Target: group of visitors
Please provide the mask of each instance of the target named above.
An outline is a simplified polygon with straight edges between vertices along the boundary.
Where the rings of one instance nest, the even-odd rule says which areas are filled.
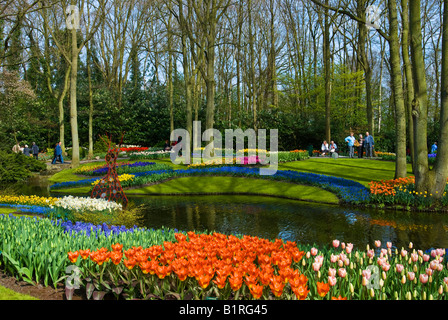
[[[12,151],[15,153],[22,153],[26,156],[33,156],[36,160],[38,159],[39,149],[39,148],[34,141],[30,149],[26,143],[23,148],[21,147],[19,143],[13,146]]]
[[[358,158],[363,158],[364,150],[367,157],[373,157],[373,153],[374,141],[373,137],[367,131],[365,137],[361,134],[359,134],[359,140],[356,139],[352,131],[349,136],[345,138],[345,142],[348,144],[349,152],[349,158],[355,158],[355,148],[357,148]],[[325,140],[321,147],[321,155],[323,156],[328,155],[333,156],[333,154],[339,152],[338,148],[335,142],[333,141],[329,144]]]

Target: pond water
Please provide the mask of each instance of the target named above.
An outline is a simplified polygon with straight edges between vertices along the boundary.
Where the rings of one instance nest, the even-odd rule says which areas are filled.
[[[180,230],[213,231],[228,234],[244,234],[271,239],[278,238],[305,244],[328,245],[335,239],[348,243],[353,243],[357,248],[364,249],[368,243],[372,248],[375,240],[381,240],[383,244],[390,240],[396,248],[408,247],[409,242],[413,242],[415,248],[425,250],[431,248],[448,248],[448,215],[439,213],[415,213],[373,210],[324,205],[311,204],[303,202],[269,197],[245,196],[149,196],[129,197],[130,203],[145,204],[145,226],[149,228],[159,228],[163,226]],[[50,195],[48,185],[45,179],[33,179],[21,187],[22,194]]]

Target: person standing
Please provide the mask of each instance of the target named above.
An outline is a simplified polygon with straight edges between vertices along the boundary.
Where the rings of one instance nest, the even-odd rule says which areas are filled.
[[[434,143],[431,148],[431,154],[435,154],[436,153],[438,148],[437,143],[438,142],[434,142]]]
[[[352,132],[349,134],[351,135],[346,138],[345,137],[345,142],[349,143],[348,144],[349,150],[349,158],[354,158],[354,145],[356,138],[355,140],[354,133]]]
[[[373,153],[374,141],[373,137],[368,133],[370,132],[366,132],[366,136],[364,141],[366,153],[366,157],[373,157]]]
[[[32,144],[31,151],[32,149],[32,153],[35,159],[38,160],[39,147],[37,146],[35,142],[33,142]]]
[[[28,145],[25,145],[25,146],[23,150],[23,154],[28,157],[30,156],[30,147],[29,149]]]
[[[54,164],[59,160],[62,164],[64,163],[62,155],[62,151],[61,142],[57,143],[59,144],[56,144],[54,153],[54,157],[52,161],[52,164]]]
[[[18,142],[17,144],[13,146],[12,151],[15,153],[19,153],[20,151],[20,145]]]
[[[359,142],[358,151],[358,158],[363,158],[364,146],[364,139],[362,134],[359,134],[359,139],[358,144]]]

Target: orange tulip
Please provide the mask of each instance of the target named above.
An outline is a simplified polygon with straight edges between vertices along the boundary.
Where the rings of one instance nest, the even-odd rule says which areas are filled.
[[[86,260],[90,255],[90,249],[86,249],[88,250],[79,250],[79,252],[83,260]]]
[[[125,259],[123,262],[127,269],[128,268],[129,270],[133,269],[133,268],[137,263],[135,259],[133,258],[129,258],[131,259]]]
[[[272,276],[269,286],[272,292],[276,297],[280,297],[282,295],[285,284],[282,279],[281,276],[274,276],[276,275]]]
[[[329,292],[330,288],[330,287],[329,283],[317,282],[317,288],[318,294],[322,297],[323,297]]]
[[[113,251],[122,251],[123,245],[123,244],[116,243],[115,245],[111,245]]]
[[[298,300],[305,300],[309,292],[308,288],[306,286],[302,285],[296,287],[292,287],[292,290],[296,296]]]
[[[342,297],[340,294],[339,297],[335,298],[337,297],[332,297],[331,300],[347,300],[347,297]]]
[[[241,278],[243,277],[234,276],[236,275],[231,275],[229,279],[229,283],[233,291],[237,291],[241,288],[243,279]]]
[[[223,289],[226,285],[227,276],[217,276],[215,280],[212,281],[217,285],[217,286],[219,289]]]
[[[150,273],[151,267],[151,263],[150,261],[146,261],[141,263],[140,262],[139,266],[143,273],[146,274]]]
[[[255,284],[250,287],[249,288],[250,291],[252,295],[255,299],[260,299],[263,293],[263,286]]]
[[[197,282],[198,280],[199,285],[202,289],[206,289],[208,286],[212,278],[211,276],[205,273],[201,273],[197,278]]]
[[[79,252],[78,251],[72,252],[71,251],[69,252],[68,253],[69,260],[73,263],[76,263],[77,259],[79,255]]]

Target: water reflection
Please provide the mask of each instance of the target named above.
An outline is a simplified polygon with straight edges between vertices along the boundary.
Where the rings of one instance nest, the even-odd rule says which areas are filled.
[[[306,244],[327,245],[334,239],[352,243],[357,246],[364,248],[368,243],[372,246],[375,240],[380,240],[384,243],[390,241],[398,248],[407,247],[411,240],[417,248],[426,249],[432,247],[448,247],[448,218],[440,214],[392,212],[379,212],[372,210],[354,210],[335,206],[315,205],[300,202],[281,199],[249,196],[213,196],[201,197],[171,196],[151,196],[149,197],[134,197],[129,199],[137,204],[147,203],[145,226],[153,228],[158,228],[163,226],[175,228],[180,230],[215,231],[227,234],[246,234],[270,239],[277,238]]]

